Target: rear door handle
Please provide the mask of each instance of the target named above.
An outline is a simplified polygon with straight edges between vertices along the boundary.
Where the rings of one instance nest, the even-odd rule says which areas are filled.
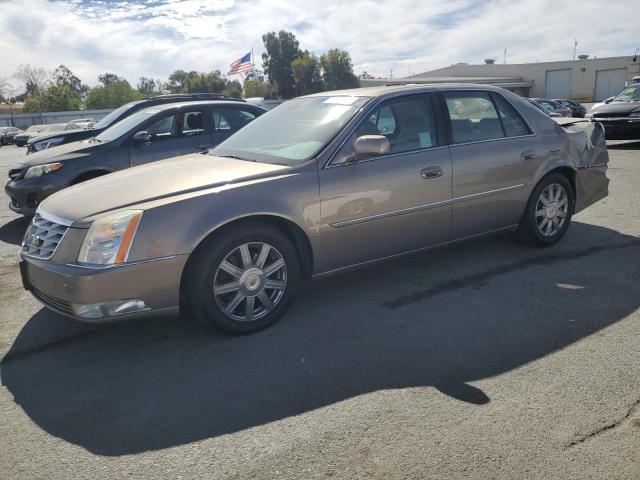
[[[532,160],[536,158],[536,153],[533,151],[524,151],[526,152],[522,152],[521,155],[520,155],[523,160]]]
[[[420,173],[422,179],[431,179],[441,177],[443,174],[442,168],[439,166],[435,166],[433,167],[429,167],[422,169]]]

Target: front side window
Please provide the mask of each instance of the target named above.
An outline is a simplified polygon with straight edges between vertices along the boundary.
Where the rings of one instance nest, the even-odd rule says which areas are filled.
[[[383,135],[389,140],[391,154],[408,152],[432,147],[437,145],[437,134],[435,118],[430,95],[421,94],[402,97],[384,102],[365,118],[338,153],[333,163],[337,164],[346,162],[352,157],[354,143],[358,137],[366,135]]]
[[[173,137],[175,129],[174,128],[175,119],[176,115],[170,115],[161,118],[152,123],[152,124],[145,128],[146,131],[151,134],[153,141],[168,139]]]
[[[451,123],[452,139],[453,143],[462,143],[504,138],[504,134],[497,111],[487,92],[453,92],[445,94],[446,103]]]

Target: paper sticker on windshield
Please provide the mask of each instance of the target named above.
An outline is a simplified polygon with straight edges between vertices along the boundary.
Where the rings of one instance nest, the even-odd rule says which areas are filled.
[[[323,103],[327,104],[350,105],[351,105],[357,101],[359,97],[349,96],[334,96],[332,97],[328,97]]]

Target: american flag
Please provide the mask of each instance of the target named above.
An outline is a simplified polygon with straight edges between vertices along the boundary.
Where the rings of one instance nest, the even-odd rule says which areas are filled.
[[[230,66],[230,70],[227,75],[230,75],[244,73],[251,71],[253,67],[251,63],[251,52],[247,53],[247,54],[233,62]]]

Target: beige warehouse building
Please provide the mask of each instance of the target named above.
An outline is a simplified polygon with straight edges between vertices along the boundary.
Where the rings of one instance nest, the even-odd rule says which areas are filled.
[[[403,78],[393,79],[361,79],[362,86],[399,83],[435,83],[456,82],[493,84],[513,91],[523,96],[554,98],[570,98],[583,101],[599,101],[616,94],[624,88],[625,84],[640,74],[640,57],[632,56],[601,58],[583,58],[575,60],[517,64],[504,64],[486,63],[477,65],[469,64],[458,64]]]

